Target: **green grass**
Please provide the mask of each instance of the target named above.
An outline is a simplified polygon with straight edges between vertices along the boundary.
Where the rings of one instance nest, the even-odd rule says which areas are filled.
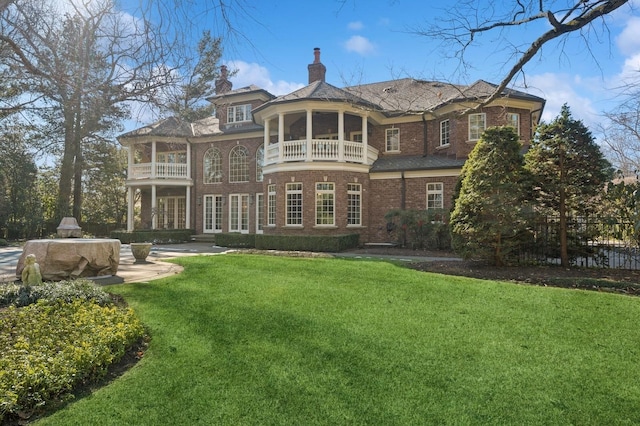
[[[149,283],[113,287],[112,291],[123,294],[149,328],[153,339],[144,358],[121,378],[38,423],[43,425],[88,424],[112,425],[309,424],[499,424],[640,424],[640,386],[638,360],[640,349],[640,299],[625,296],[494,282],[416,272],[384,262],[235,255],[220,256],[180,258],[186,270],[178,276]]]

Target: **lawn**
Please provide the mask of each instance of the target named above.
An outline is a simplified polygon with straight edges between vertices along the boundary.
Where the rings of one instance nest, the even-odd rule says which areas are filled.
[[[400,424],[640,424],[640,326],[640,299],[611,294],[529,286],[424,273],[383,262],[336,259],[287,258],[252,255],[225,255],[208,257],[185,257],[176,261],[186,268],[181,275],[148,283],[113,286],[109,290],[123,295],[149,328],[153,339],[142,361],[116,381],[43,420],[37,424],[162,425]]]

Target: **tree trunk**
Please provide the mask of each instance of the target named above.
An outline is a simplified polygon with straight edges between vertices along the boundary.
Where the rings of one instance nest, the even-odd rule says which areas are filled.
[[[568,245],[567,232],[567,221],[566,200],[566,196],[564,187],[560,187],[560,194],[559,213],[560,217],[559,220],[560,254],[561,262],[561,266],[565,267],[569,267]]]

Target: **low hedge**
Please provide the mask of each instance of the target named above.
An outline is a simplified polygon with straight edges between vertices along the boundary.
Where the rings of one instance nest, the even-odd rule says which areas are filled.
[[[189,242],[195,231],[191,229],[172,229],[170,230],[135,230],[130,232],[120,230],[111,232],[110,236],[114,239],[119,239],[124,244],[140,242],[149,242],[163,244]]]
[[[256,241],[256,234],[227,233],[215,234],[215,242],[217,246],[233,248],[255,248]]]
[[[112,306],[101,306],[91,301],[77,299],[70,303],[60,300],[53,303],[43,300],[22,308],[11,306],[0,311],[0,423],[7,418],[41,409],[59,396],[73,389],[77,384],[103,376],[108,366],[122,357],[128,348],[141,339],[144,334],[143,326],[131,309]]]
[[[305,251],[328,252],[340,252],[349,249],[358,247],[359,243],[359,234],[351,234],[331,236],[286,236],[257,234],[255,240],[255,248],[263,250],[282,250]]]
[[[76,299],[81,299],[94,302],[102,306],[108,305],[112,303],[111,295],[90,281],[85,279],[78,279],[76,280],[67,280],[56,282],[45,282],[39,285],[27,286],[16,283],[7,283],[0,286],[0,308],[11,306],[20,307],[29,305],[35,303],[39,300],[45,300],[51,303],[60,300],[67,302],[71,302]]]

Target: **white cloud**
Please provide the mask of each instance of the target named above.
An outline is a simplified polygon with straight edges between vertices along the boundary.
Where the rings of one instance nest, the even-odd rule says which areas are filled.
[[[347,26],[349,30],[358,31],[363,29],[364,28],[364,24],[360,21],[355,21],[353,22],[349,22]]]
[[[534,95],[542,97],[546,99],[546,103],[542,118],[545,122],[549,122],[556,118],[560,112],[562,105],[566,103],[569,107],[574,118],[578,119],[583,121],[585,125],[592,129],[602,120],[597,111],[594,107],[591,99],[579,92],[582,82],[579,76],[573,76],[566,74],[543,73],[545,74],[531,75],[527,77],[528,87],[526,91]]]
[[[345,49],[349,52],[355,52],[363,56],[374,54],[376,50],[375,45],[371,41],[364,37],[357,35],[355,35],[345,42],[344,45]]]
[[[626,55],[631,55],[640,53],[640,17],[634,16],[627,20],[625,27],[621,32],[616,39],[616,43],[621,52]]]
[[[255,63],[249,63],[239,60],[235,60],[226,63],[230,70],[238,72],[234,76],[230,78],[233,84],[234,89],[248,86],[252,84],[264,89],[275,95],[280,95],[289,93],[300,88],[304,87],[304,83],[290,82],[279,80],[275,82],[271,80],[270,74],[267,68]]]

